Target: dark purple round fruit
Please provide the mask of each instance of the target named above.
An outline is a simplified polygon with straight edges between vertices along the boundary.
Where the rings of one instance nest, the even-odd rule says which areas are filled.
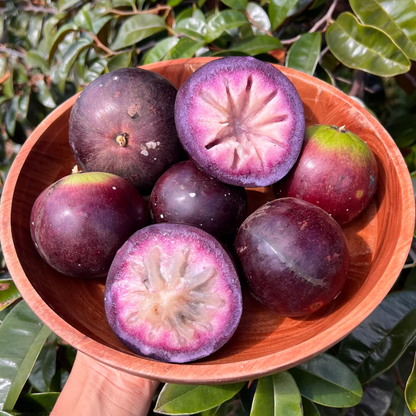
[[[166,222],[187,224],[200,228],[222,240],[230,240],[234,237],[239,227],[247,215],[247,197],[244,188],[229,185],[212,178],[200,169],[191,161],[183,161],[170,168],[160,177],[152,191],[150,199],[150,207],[153,219],[158,223]]]
[[[124,179],[112,174],[92,172],[94,173],[74,173],[59,180],[44,190],[36,200],[32,209],[30,229],[33,241],[41,257],[54,269],[68,276],[91,278],[105,276],[117,251],[133,233],[147,224],[148,220],[148,213],[144,200],[136,189]]]
[[[237,327],[242,313],[242,296],[239,280],[231,259],[218,242],[206,232],[191,226],[179,224],[155,224],[144,228],[133,235],[118,252],[109,271],[105,291],[105,308],[108,321],[114,332],[126,346],[136,353],[163,361],[182,363],[205,357],[219,349],[230,339]]]
[[[324,125],[316,125],[306,129],[304,144],[297,163],[285,178],[273,185],[273,189],[276,197],[294,197],[302,199],[322,208],[341,224],[348,223],[359,215],[367,206],[376,191],[378,173],[376,160],[371,150],[366,143],[357,136],[343,127]]]
[[[183,158],[184,153],[177,136],[174,120],[174,104],[177,91],[169,81],[160,75],[153,72],[137,68],[125,68],[100,76],[82,91],[72,109],[69,124],[69,140],[72,151],[77,162],[84,171],[102,171],[115,174],[126,179],[142,192],[148,192],[162,173],[175,163]]]
[[[272,65],[250,57],[234,57],[220,59],[207,63],[190,76],[178,91],[175,107],[175,121],[180,141],[191,158],[205,171],[211,176],[223,182],[238,186],[257,187],[270,185],[286,175],[297,159],[302,146],[305,122],[302,102],[295,88],[285,75]]]
[[[240,228],[235,241],[235,249],[240,261],[250,289],[255,298],[278,314],[286,316],[300,316],[309,314],[318,310],[335,298],[341,290],[345,282],[349,266],[349,256],[346,240],[338,223],[319,207],[295,198],[282,198],[265,204],[246,219]]]

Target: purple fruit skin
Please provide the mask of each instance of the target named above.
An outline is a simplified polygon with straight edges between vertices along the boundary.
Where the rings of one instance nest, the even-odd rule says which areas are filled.
[[[299,158],[292,170],[280,181],[273,185],[273,190],[276,197],[293,197],[302,199],[320,207],[330,214],[339,224],[343,225],[355,219],[367,206],[376,192],[378,176],[377,163],[371,150],[364,144],[357,149],[347,144],[338,145],[330,140],[323,140],[318,131],[336,129],[336,126],[315,126],[306,130],[305,141]]]
[[[72,152],[77,162],[84,171],[102,171],[112,173],[122,177],[130,182],[142,193],[148,193],[160,175],[171,166],[184,158],[185,153],[177,137],[174,119],[174,106],[177,90],[167,79],[153,72],[137,68],[125,68],[100,76],[82,91],[72,108],[69,124],[69,139]],[[116,142],[116,136],[127,132],[127,144],[122,146]]]
[[[32,239],[41,257],[53,268],[63,274],[75,277],[92,278],[105,276],[117,251],[134,232],[148,224],[148,212],[144,200],[135,188],[125,180],[115,175],[103,173],[77,173],[61,179],[44,190],[36,200],[32,209],[30,227]],[[75,183],[70,180],[73,175],[79,175]],[[92,183],[88,182],[92,177]]]
[[[183,363],[200,359],[212,354],[229,341],[237,328],[241,318],[243,305],[241,287],[233,262],[228,254],[217,240],[204,231],[188,225],[163,223],[150,225],[136,232],[119,250],[112,264],[106,281],[105,294],[105,310],[108,321],[113,331],[124,344],[135,353],[166,362]],[[198,350],[180,350],[170,349],[168,345],[162,345],[158,348],[151,348],[150,353],[144,354],[142,350],[150,348],[140,339],[126,335],[120,328],[120,324],[117,318],[116,302],[113,298],[113,288],[131,252],[139,245],[145,242],[150,237],[157,237],[162,241],[166,239],[173,241],[183,238],[194,238],[201,242],[209,254],[214,255],[220,264],[228,285],[231,302],[229,319],[225,323],[221,334],[213,334]]]
[[[183,161],[170,168],[160,177],[152,191],[150,199],[150,207],[153,220],[157,223],[162,223],[166,222],[187,224],[200,228],[222,240],[230,240],[234,238],[239,227],[247,215],[247,196],[244,188],[232,186],[221,182],[211,177],[201,170],[191,161]]]
[[[235,241],[235,249],[240,261],[251,292],[256,299],[278,314],[286,316],[302,316],[315,312],[335,298],[345,283],[349,266],[349,256],[346,240],[338,223],[320,208],[301,200],[293,198],[283,198],[268,203],[249,216],[240,228]]]
[[[191,158],[209,175],[221,181],[232,185],[246,187],[260,187],[270,185],[284,177],[297,160],[302,146],[305,127],[305,122],[303,104],[295,87],[283,73],[271,65],[251,57],[241,57],[233,56],[216,60],[204,65],[192,74],[181,87],[178,92],[175,105],[175,118],[178,135],[183,146]],[[223,70],[233,71],[242,69],[263,74],[279,85],[287,95],[291,106],[291,111],[297,115],[296,122],[292,131],[291,148],[290,152],[282,163],[261,175],[254,175],[249,172],[245,174],[233,175],[223,171],[215,162],[209,158],[207,150],[202,146],[198,144],[198,138],[188,120],[188,114],[193,111],[192,97],[201,84],[209,83],[210,78],[215,77]]]

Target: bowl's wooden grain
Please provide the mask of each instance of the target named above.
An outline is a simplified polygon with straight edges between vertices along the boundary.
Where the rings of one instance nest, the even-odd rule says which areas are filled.
[[[69,173],[74,163],[68,143],[68,118],[76,96],[64,103],[42,122],[23,146],[10,170],[3,194],[1,208],[1,242],[9,270],[23,297],[40,318],[55,332],[73,346],[104,363],[137,375],[177,383],[221,383],[251,379],[289,368],[318,354],[336,343],[367,317],[386,295],[399,274],[407,256],[413,233],[415,213],[413,191],[407,168],[397,147],[382,126],[356,102],[338,90],[315,78],[287,68],[279,67],[297,87],[304,104],[307,124],[329,124],[344,125],[367,142],[376,156],[380,173],[378,190],[374,200],[362,216],[344,228],[351,252],[352,264],[347,284],[341,295],[323,311],[308,318],[294,319],[278,317],[260,307],[251,297],[246,295],[242,321],[232,340],[217,353],[198,362],[182,365],[162,363],[135,355],[125,348],[112,332],[105,318],[103,303],[104,279],[92,280],[79,280],[63,276],[54,271],[41,260],[32,243],[29,231],[30,210],[39,193],[57,179]],[[167,77],[177,88],[194,71],[210,59],[197,58],[152,64],[146,67]],[[272,197],[270,189],[249,190],[251,211]]]

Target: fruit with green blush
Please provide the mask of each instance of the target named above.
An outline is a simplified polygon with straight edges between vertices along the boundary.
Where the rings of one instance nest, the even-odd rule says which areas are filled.
[[[98,172],[84,173],[76,172],[59,180],[44,190],[36,200],[31,211],[30,228],[32,239],[39,254],[51,267],[61,273],[69,276],[91,278],[105,276],[117,251],[134,232],[148,224],[148,210],[142,197],[135,187],[122,178],[112,174]]]
[[[345,224],[353,220],[366,208],[376,191],[378,176],[378,171],[375,156],[367,144],[359,137],[344,127],[328,125],[316,125],[306,129],[303,147],[300,155],[295,165],[286,177],[273,185],[274,194],[277,198],[284,197],[295,197],[309,202],[322,208],[341,224]]]

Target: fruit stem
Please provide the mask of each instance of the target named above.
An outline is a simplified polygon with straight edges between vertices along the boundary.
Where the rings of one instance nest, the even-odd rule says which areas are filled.
[[[127,133],[122,133],[116,136],[116,142],[122,147],[126,146],[127,142]]]
[[[75,165],[72,170],[72,174],[80,173],[81,171],[80,169],[79,171],[78,165]]]
[[[340,132],[343,133],[345,133],[346,129],[345,130],[345,125],[344,125],[338,128],[339,133]]]

